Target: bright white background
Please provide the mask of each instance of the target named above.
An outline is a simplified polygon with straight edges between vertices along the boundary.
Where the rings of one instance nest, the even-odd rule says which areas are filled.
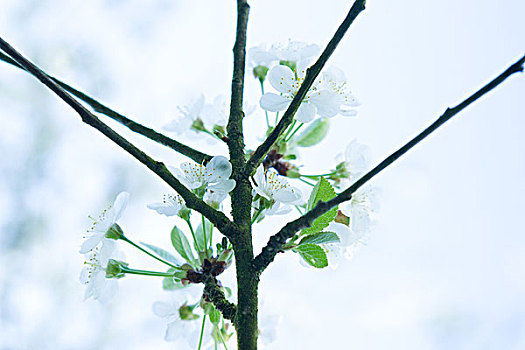
[[[373,181],[382,189],[381,207],[372,236],[351,261],[344,261],[337,270],[316,271],[299,266],[296,255],[280,256],[263,275],[260,289],[263,313],[283,315],[276,341],[270,349],[523,349],[525,345],[525,231],[522,224],[525,190],[525,77],[518,74],[454,119]],[[78,251],[82,235],[89,226],[88,214],[96,215],[121,190],[132,192],[132,202],[121,223],[130,237],[169,247],[168,233],[173,222],[146,209],[145,204],[157,200],[168,188],[136,161],[98,134],[28,75],[4,64],[0,64],[0,243],[0,349],[184,349],[184,345],[163,342],[164,321],[151,314],[151,303],[169,298],[156,280],[128,277],[120,281],[119,297],[109,308],[92,301],[82,302],[83,288],[77,280],[83,261]],[[229,91],[235,23],[234,1],[118,1],[0,0],[0,35],[48,71],[138,121],[159,129],[176,114],[176,107],[202,92],[209,98]],[[335,165],[333,158],[353,137],[370,146],[376,164],[445,111],[479,88],[525,53],[524,1],[408,1],[371,0],[330,61],[346,71],[350,85],[362,104],[357,119],[334,119],[328,138],[317,148],[303,154],[308,171],[323,171]],[[351,1],[253,1],[250,16],[248,46],[294,39],[325,45],[350,7]],[[153,156],[175,165],[184,159],[110,122]],[[264,117],[259,110],[246,121],[250,144],[254,148]],[[256,229],[257,250],[284,221],[275,220]],[[187,137],[185,141],[209,153],[225,153],[224,147]],[[158,266],[130,250],[125,251],[132,266],[153,268]],[[257,82],[247,74],[247,99],[254,104],[259,100]]]

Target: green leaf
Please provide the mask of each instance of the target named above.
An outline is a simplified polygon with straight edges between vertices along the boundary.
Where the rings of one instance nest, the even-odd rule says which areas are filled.
[[[205,219],[204,221],[205,225],[205,232],[204,232],[202,223],[200,223],[196,230],[195,235],[197,242],[194,242],[194,243],[195,248],[198,252],[200,247],[200,251],[205,251],[206,247],[207,249],[209,245],[210,235],[211,233],[213,228],[212,224],[209,220]]]
[[[293,251],[299,253],[302,258],[310,265],[317,268],[323,268],[328,266],[328,260],[325,251],[320,247],[316,245],[312,244],[305,244],[293,249]]]
[[[172,244],[175,249],[181,256],[183,258],[190,264],[195,266],[196,260],[191,249],[191,247],[184,233],[175,225],[171,232],[171,238]]]
[[[183,285],[179,279],[172,277],[164,277],[162,282],[162,286],[164,290],[174,290],[181,289],[186,287],[186,285]],[[175,273],[176,269],[172,268],[171,268],[166,272],[171,273]]]
[[[155,253],[155,254],[163,259],[176,265],[181,265],[181,263],[177,258],[167,251],[161,248],[148,243],[140,242],[143,246],[147,247],[147,248]]]
[[[320,177],[319,180],[314,187],[310,195],[307,205],[307,211],[311,210],[319,200],[325,201],[325,202],[335,197],[336,195],[335,189],[332,186],[324,177]]]
[[[311,210],[321,200],[325,202],[335,197],[336,193],[329,181],[322,177],[320,177],[318,182],[314,187],[310,195],[307,205],[307,211]],[[330,224],[335,218],[337,214],[337,207],[332,208],[332,209],[316,219],[314,221],[310,227],[305,229],[301,231],[301,235],[309,235],[320,232]]]
[[[221,312],[214,307],[213,304],[210,303],[211,307],[209,311],[208,312],[211,324],[218,325],[221,320],[222,316]]]
[[[171,277],[164,277],[162,283],[162,288],[165,290],[177,290],[182,289],[188,286],[189,286],[189,284],[187,285],[182,284],[180,281],[181,280],[177,280]]]
[[[320,118],[309,124],[307,128],[297,136],[295,138],[295,145],[302,147],[310,147],[315,145],[322,141],[325,137],[328,131],[329,127],[329,118]]]
[[[337,234],[333,232],[319,232],[317,233],[305,236],[299,243],[299,245],[310,244],[318,244],[329,243],[340,242],[340,240]]]

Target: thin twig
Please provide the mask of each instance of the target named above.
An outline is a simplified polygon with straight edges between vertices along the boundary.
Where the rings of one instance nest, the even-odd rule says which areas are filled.
[[[310,88],[326,63],[336,48],[355,19],[365,8],[365,4],[366,0],[356,0],[352,6],[348,14],[337,30],[321,55],[314,65],[307,69],[306,75],[303,83],[279,122],[273,131],[266,139],[256,150],[246,164],[242,176],[247,177],[253,174],[273,145],[292,122],[295,114]]]
[[[102,122],[94,115],[62,88],[55,83],[51,78],[23,56],[0,37],[0,48],[23,67],[27,71],[38,79],[56,94],[79,114],[83,122],[95,128],[150,169],[182,196],[186,203],[187,207],[195,210],[207,217],[217,228],[227,236],[230,236],[236,232],[231,221],[221,212],[214,209],[196,196],[177,179],[173,176],[162,162],[157,162]]]
[[[321,201],[311,210],[299,218],[286,224],[281,230],[270,238],[267,244],[259,255],[254,260],[254,267],[258,273],[261,273],[273,260],[284,244],[297,232],[302,229],[310,226],[314,220],[328,211],[340,203],[350,200],[354,192],[387,167],[454,116],[484,95],[496,87],[513,74],[518,72],[522,72],[525,61],[525,56],[524,56],[493,80],[482,88],[455,107],[447,109],[436,121],[407,143],[389,156],[374,168],[363,176],[347,189],[332,199],[326,202]]]
[[[91,97],[69,85],[51,76],[46,74],[53,81],[62,88],[86,103],[95,111],[109,117],[127,127],[131,130],[148,138],[172,149],[192,159],[198,163],[208,162],[212,157],[183,144],[151,129],[128,118],[104,105]],[[10,64],[23,70],[26,69],[8,56],[0,52],[0,60]]]

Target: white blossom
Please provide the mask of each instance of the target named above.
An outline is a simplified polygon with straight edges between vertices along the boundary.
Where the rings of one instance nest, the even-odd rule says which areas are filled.
[[[193,101],[189,105],[182,107],[178,107],[179,111],[178,117],[162,128],[166,130],[174,132],[178,134],[182,134],[191,128],[193,124],[201,115],[205,102],[205,98],[202,94]]]
[[[342,187],[347,187],[356,180],[363,175],[369,170],[370,166],[370,148],[366,145],[359,143],[355,138],[346,146],[344,154],[344,164],[348,177],[347,181],[343,181]]]
[[[147,205],[148,208],[154,210],[159,214],[169,216],[173,216],[178,215],[181,209],[185,208],[184,200],[177,194],[169,194],[163,196],[162,202],[152,203]]]
[[[350,218],[350,226],[353,232],[358,235],[361,236],[369,233],[372,222],[372,215],[378,210],[378,190],[376,187],[368,186],[355,192],[350,200],[340,204],[339,208],[343,214]]]
[[[122,253],[118,252],[116,240],[109,240],[103,244],[93,249],[86,254],[86,258],[85,265],[80,274],[80,282],[86,285],[86,287],[84,299],[92,298],[101,302],[102,303],[106,303],[112,300],[118,290],[118,286],[117,279],[113,278],[106,278],[106,268],[110,258],[124,259]]]
[[[215,126],[225,127],[228,119],[228,108],[226,100],[223,95],[216,96],[211,103],[206,103],[206,98],[202,94],[186,106],[178,107],[179,113],[177,117],[162,128],[165,130],[174,132],[180,135],[192,129],[198,131],[203,131],[202,127],[209,132],[213,132]]]
[[[195,189],[223,182],[234,183],[236,182],[233,180],[228,180],[232,172],[232,165],[225,156],[215,156],[209,161],[207,165],[198,164],[193,162],[185,162],[180,165],[180,170],[176,168],[171,168],[177,178],[186,186],[190,189]]]
[[[348,116],[354,116],[358,113],[352,108],[360,105],[350,92],[342,71],[334,67],[332,67],[323,72],[314,82],[307,93],[297,111],[296,118],[299,121],[305,123],[312,121],[316,115],[323,117],[333,117],[337,115]],[[305,60],[297,62],[296,70],[294,72],[288,65],[278,65],[272,68],[268,73],[268,79],[270,83],[280,94],[270,93],[265,93],[260,100],[260,105],[264,110],[275,112],[285,110],[296,95],[305,79],[307,65]]]
[[[308,44],[303,42],[297,41],[289,40],[286,44],[278,43],[273,44],[269,49],[268,53],[276,57],[281,61],[290,61],[294,62],[303,61],[311,61],[315,57],[319,55],[320,51],[320,47],[315,44]]]
[[[265,110],[272,112],[276,112],[285,110],[296,95],[304,81],[306,69],[303,63],[299,63],[296,74],[290,67],[283,65],[279,65],[274,67],[269,71],[268,76],[270,83],[280,94],[270,93],[265,93],[260,100],[260,106]],[[323,117],[332,117],[338,114],[340,110],[340,99],[336,93],[327,89],[318,89],[320,81],[316,81],[310,88],[298,109],[296,115],[296,119],[301,122],[306,123],[311,122],[317,114]]]
[[[270,68],[282,61],[287,61],[295,64],[299,61],[303,61],[310,62],[314,58],[320,54],[320,47],[315,44],[308,44],[303,42],[290,40],[285,43],[274,43],[269,48],[264,44],[253,47],[250,48],[247,53],[247,58],[250,69],[258,66],[262,66]]]
[[[302,200],[302,194],[300,190],[291,186],[284,177],[279,175],[274,169],[270,169],[265,172],[262,164],[257,170],[253,178],[254,182],[254,194],[257,194],[264,198],[272,204],[265,212],[266,215],[281,214],[288,212],[287,208],[282,208],[280,204],[288,205],[297,203]]]
[[[228,117],[227,103],[224,95],[219,95],[214,98],[213,103],[207,103],[203,106],[200,117],[203,123],[205,128],[210,131],[213,131],[214,126],[218,125],[222,127],[226,126],[227,121]]]
[[[193,313],[193,311],[188,311],[191,304],[184,300],[188,295],[174,294],[171,300],[167,302],[155,302],[152,307],[154,314],[167,320],[167,326],[164,339],[169,342],[175,341],[181,338],[185,340],[191,348],[196,348],[198,343],[202,322],[202,315]],[[208,321],[206,323],[203,340],[203,345],[202,349],[207,349],[213,342],[211,335],[212,330]]]
[[[347,225],[341,223],[333,222],[325,229],[327,231],[336,233],[340,240],[339,242],[323,246],[323,248],[327,254],[330,266],[336,268],[342,256],[343,256],[349,260],[351,259],[358,245],[362,242],[364,235],[362,234],[358,234],[351,230]]]
[[[207,187],[205,194],[203,198],[204,201],[209,204],[214,203],[218,205],[224,201],[227,197],[230,191],[232,191],[235,186],[235,180],[229,180],[220,182],[216,184]]]
[[[185,162],[180,165],[180,169],[171,167],[169,168],[177,178],[180,181],[187,187],[192,190],[205,189],[205,200],[224,200],[229,192],[235,187],[235,180],[229,178],[232,172],[232,165],[225,156],[215,156],[209,161],[207,165],[198,164],[193,162]]]
[[[113,204],[101,214],[98,220],[94,220],[93,226],[90,230],[91,234],[83,243],[80,250],[80,253],[84,254],[90,251],[104,241],[108,241],[105,236],[111,228],[119,220],[129,201],[129,193],[125,192],[120,192],[117,196]]]
[[[170,302],[155,302],[152,307],[154,314],[160,317],[165,318],[168,322],[164,339],[167,341],[175,341],[181,336],[182,336],[189,341],[189,337],[193,335],[195,331],[199,326],[199,320],[182,320],[180,316],[180,307],[184,305],[175,301]]]
[[[247,60],[250,68],[254,68],[258,66],[263,66],[268,67],[272,66],[276,62],[278,62],[278,57],[272,53],[267,50],[266,45],[262,44],[255,47],[251,47],[247,53]]]
[[[354,108],[360,104],[350,91],[343,71],[335,67],[329,67],[322,72],[322,78],[320,81],[318,88],[321,90],[327,90],[332,92],[335,97],[334,103],[340,105],[338,114],[347,117],[356,116],[357,112]]]

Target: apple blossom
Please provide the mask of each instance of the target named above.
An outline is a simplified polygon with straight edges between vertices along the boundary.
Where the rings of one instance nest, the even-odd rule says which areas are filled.
[[[170,169],[173,173],[184,185],[190,189],[198,192],[202,196],[208,193],[208,198],[213,195],[209,192],[216,191],[222,194],[230,192],[235,186],[235,180],[229,178],[232,172],[232,166],[228,159],[223,156],[215,156],[205,165],[189,162],[182,163],[179,168],[170,167]],[[226,196],[213,197],[213,199],[221,198],[223,200]]]
[[[118,238],[118,236],[122,234],[122,231],[116,222],[119,220],[129,201],[129,193],[125,192],[121,192],[117,196],[113,204],[101,214],[98,220],[94,220],[93,226],[90,228],[91,236],[87,237],[81,246],[80,253],[84,254],[92,250],[100,243],[109,238]]]
[[[87,299],[91,297],[103,303],[107,303],[114,297],[118,290],[118,286],[116,278],[108,278],[106,275],[106,269],[111,258],[123,259],[123,255],[117,249],[117,243],[113,240],[109,240],[105,244],[98,246],[91,250],[86,255],[85,265],[80,274],[80,282],[86,285],[85,295],[84,298]]]
[[[315,44],[309,44],[299,41],[289,40],[286,44],[278,43],[272,44],[269,50],[269,53],[275,56],[278,60],[283,61],[295,62],[296,63],[300,61],[307,61],[309,62],[319,54],[321,50],[319,46]]]
[[[304,81],[306,69],[304,62],[299,62],[296,73],[290,67],[283,65],[279,65],[274,67],[269,71],[268,76],[270,83],[280,94],[270,93],[265,93],[260,100],[260,106],[265,110],[272,112],[276,112],[285,110],[296,95]],[[323,117],[332,117],[338,114],[340,110],[341,102],[338,94],[331,90],[324,88],[320,85],[320,81],[316,81],[310,88],[298,109],[296,115],[296,119],[301,122],[306,123],[311,122],[317,114]]]
[[[205,97],[201,94],[194,100],[188,105],[183,107],[179,106],[179,116],[168,124],[164,126],[165,130],[174,132],[178,134],[182,134],[191,128],[197,119],[199,119],[203,108],[205,103]]]
[[[300,190],[294,187],[291,187],[285,177],[279,175],[275,170],[271,169],[264,171],[262,164],[257,170],[253,178],[254,186],[253,193],[263,198],[268,202],[268,207],[263,209],[266,215],[281,214],[288,212],[287,208],[282,208],[281,204],[289,205],[298,203],[302,198],[302,194]],[[258,205],[261,206],[260,199]],[[263,208],[259,207],[258,209],[262,210]]]
[[[372,221],[371,215],[378,210],[378,198],[379,190],[375,187],[368,186],[359,190],[353,194],[350,200],[341,204],[340,207],[341,212],[350,219],[350,226],[353,232],[358,235],[363,235],[369,232]]]
[[[185,208],[184,200],[177,194],[169,194],[163,196],[162,202],[152,203],[147,205],[148,208],[154,210],[159,214],[168,216],[172,216],[179,215],[180,211]]]

